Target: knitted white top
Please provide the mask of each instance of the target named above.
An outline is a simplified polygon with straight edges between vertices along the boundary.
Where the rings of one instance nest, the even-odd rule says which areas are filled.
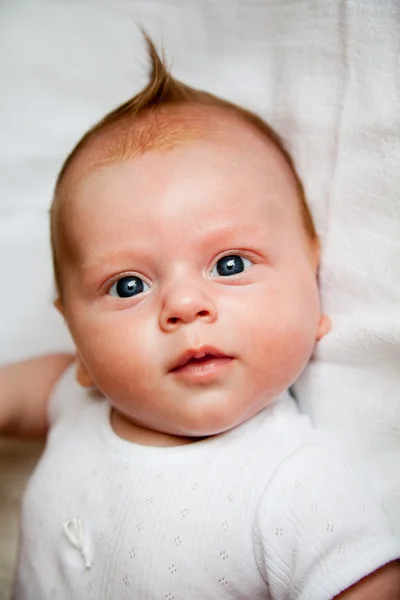
[[[69,370],[56,389],[51,406],[52,426],[45,452],[28,486],[23,505],[20,558],[14,594],[14,600],[106,600],[270,599],[277,600],[329,600],[339,592],[380,566],[400,556],[400,543],[391,534],[377,500],[363,490],[356,475],[332,454],[304,416],[300,416],[292,399],[285,393],[272,405],[244,424],[226,433],[189,445],[167,448],[140,446],[118,438],[109,424],[109,403],[105,400],[92,397],[75,383],[73,370]]]

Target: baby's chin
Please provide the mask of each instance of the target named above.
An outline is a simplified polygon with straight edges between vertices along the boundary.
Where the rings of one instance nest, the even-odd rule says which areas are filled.
[[[155,405],[152,412],[149,406],[143,407],[141,411],[131,412],[127,404],[125,413],[123,405],[117,406],[113,401],[111,424],[118,435],[131,439],[137,437],[146,440],[154,440],[154,445],[160,445],[156,439],[180,438],[182,443],[188,443],[222,434],[240,426],[269,405],[275,396],[271,393],[240,390],[214,388],[200,393],[185,394],[177,399],[167,398],[162,410],[158,412]]]
[[[217,436],[239,427],[264,409],[265,405],[244,414],[227,416],[226,414],[216,416],[214,413],[212,417],[207,419],[205,418],[195,422],[190,423],[186,423],[181,427],[173,427],[168,430],[168,434],[188,439],[194,442]]]
[[[117,436],[130,442],[145,446],[166,447],[185,445],[200,441],[209,436],[191,435],[187,434],[186,429],[181,430],[151,427],[141,423],[135,422],[112,407],[110,415],[110,424],[114,432]]]

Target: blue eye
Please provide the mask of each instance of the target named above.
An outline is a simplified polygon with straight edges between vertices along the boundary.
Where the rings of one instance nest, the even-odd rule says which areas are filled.
[[[213,268],[211,272],[211,276],[220,276],[225,277],[242,273],[247,268],[253,264],[249,259],[242,257],[238,255],[229,255],[223,257],[219,259]]]
[[[123,298],[130,298],[139,294],[150,288],[140,277],[134,276],[125,276],[120,279],[115,283],[113,285],[108,292],[111,296]]]

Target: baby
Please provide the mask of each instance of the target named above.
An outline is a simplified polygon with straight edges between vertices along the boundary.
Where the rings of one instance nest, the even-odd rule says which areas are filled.
[[[148,39],[152,68],[150,84],[138,95],[110,114],[84,136],[67,160],[59,177],[51,213],[53,255],[58,296],[55,304],[64,317],[77,347],[76,364],[63,372],[71,359],[67,356],[46,357],[2,369],[1,425],[4,431],[38,432],[51,425],[45,452],[30,481],[23,501],[21,545],[14,600],[81,599],[195,600],[216,599],[328,600],[332,598],[394,600],[400,598],[399,541],[392,536],[378,501],[366,493],[352,471],[337,458],[298,410],[287,390],[307,365],[316,344],[330,329],[329,318],[321,312],[317,285],[318,241],[299,178],[277,135],[255,115],[206,93],[194,90],[173,79]]]

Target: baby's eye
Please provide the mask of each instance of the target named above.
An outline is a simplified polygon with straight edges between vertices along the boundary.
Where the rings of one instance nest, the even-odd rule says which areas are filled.
[[[250,267],[253,263],[249,259],[242,257],[238,255],[229,255],[221,258],[217,261],[211,272],[211,276],[228,276],[235,275],[241,273],[246,269]]]
[[[126,298],[130,298],[143,292],[149,289],[149,285],[143,281],[139,276],[133,276],[129,275],[121,278],[115,283],[113,284],[108,293],[110,295],[115,297]]]

